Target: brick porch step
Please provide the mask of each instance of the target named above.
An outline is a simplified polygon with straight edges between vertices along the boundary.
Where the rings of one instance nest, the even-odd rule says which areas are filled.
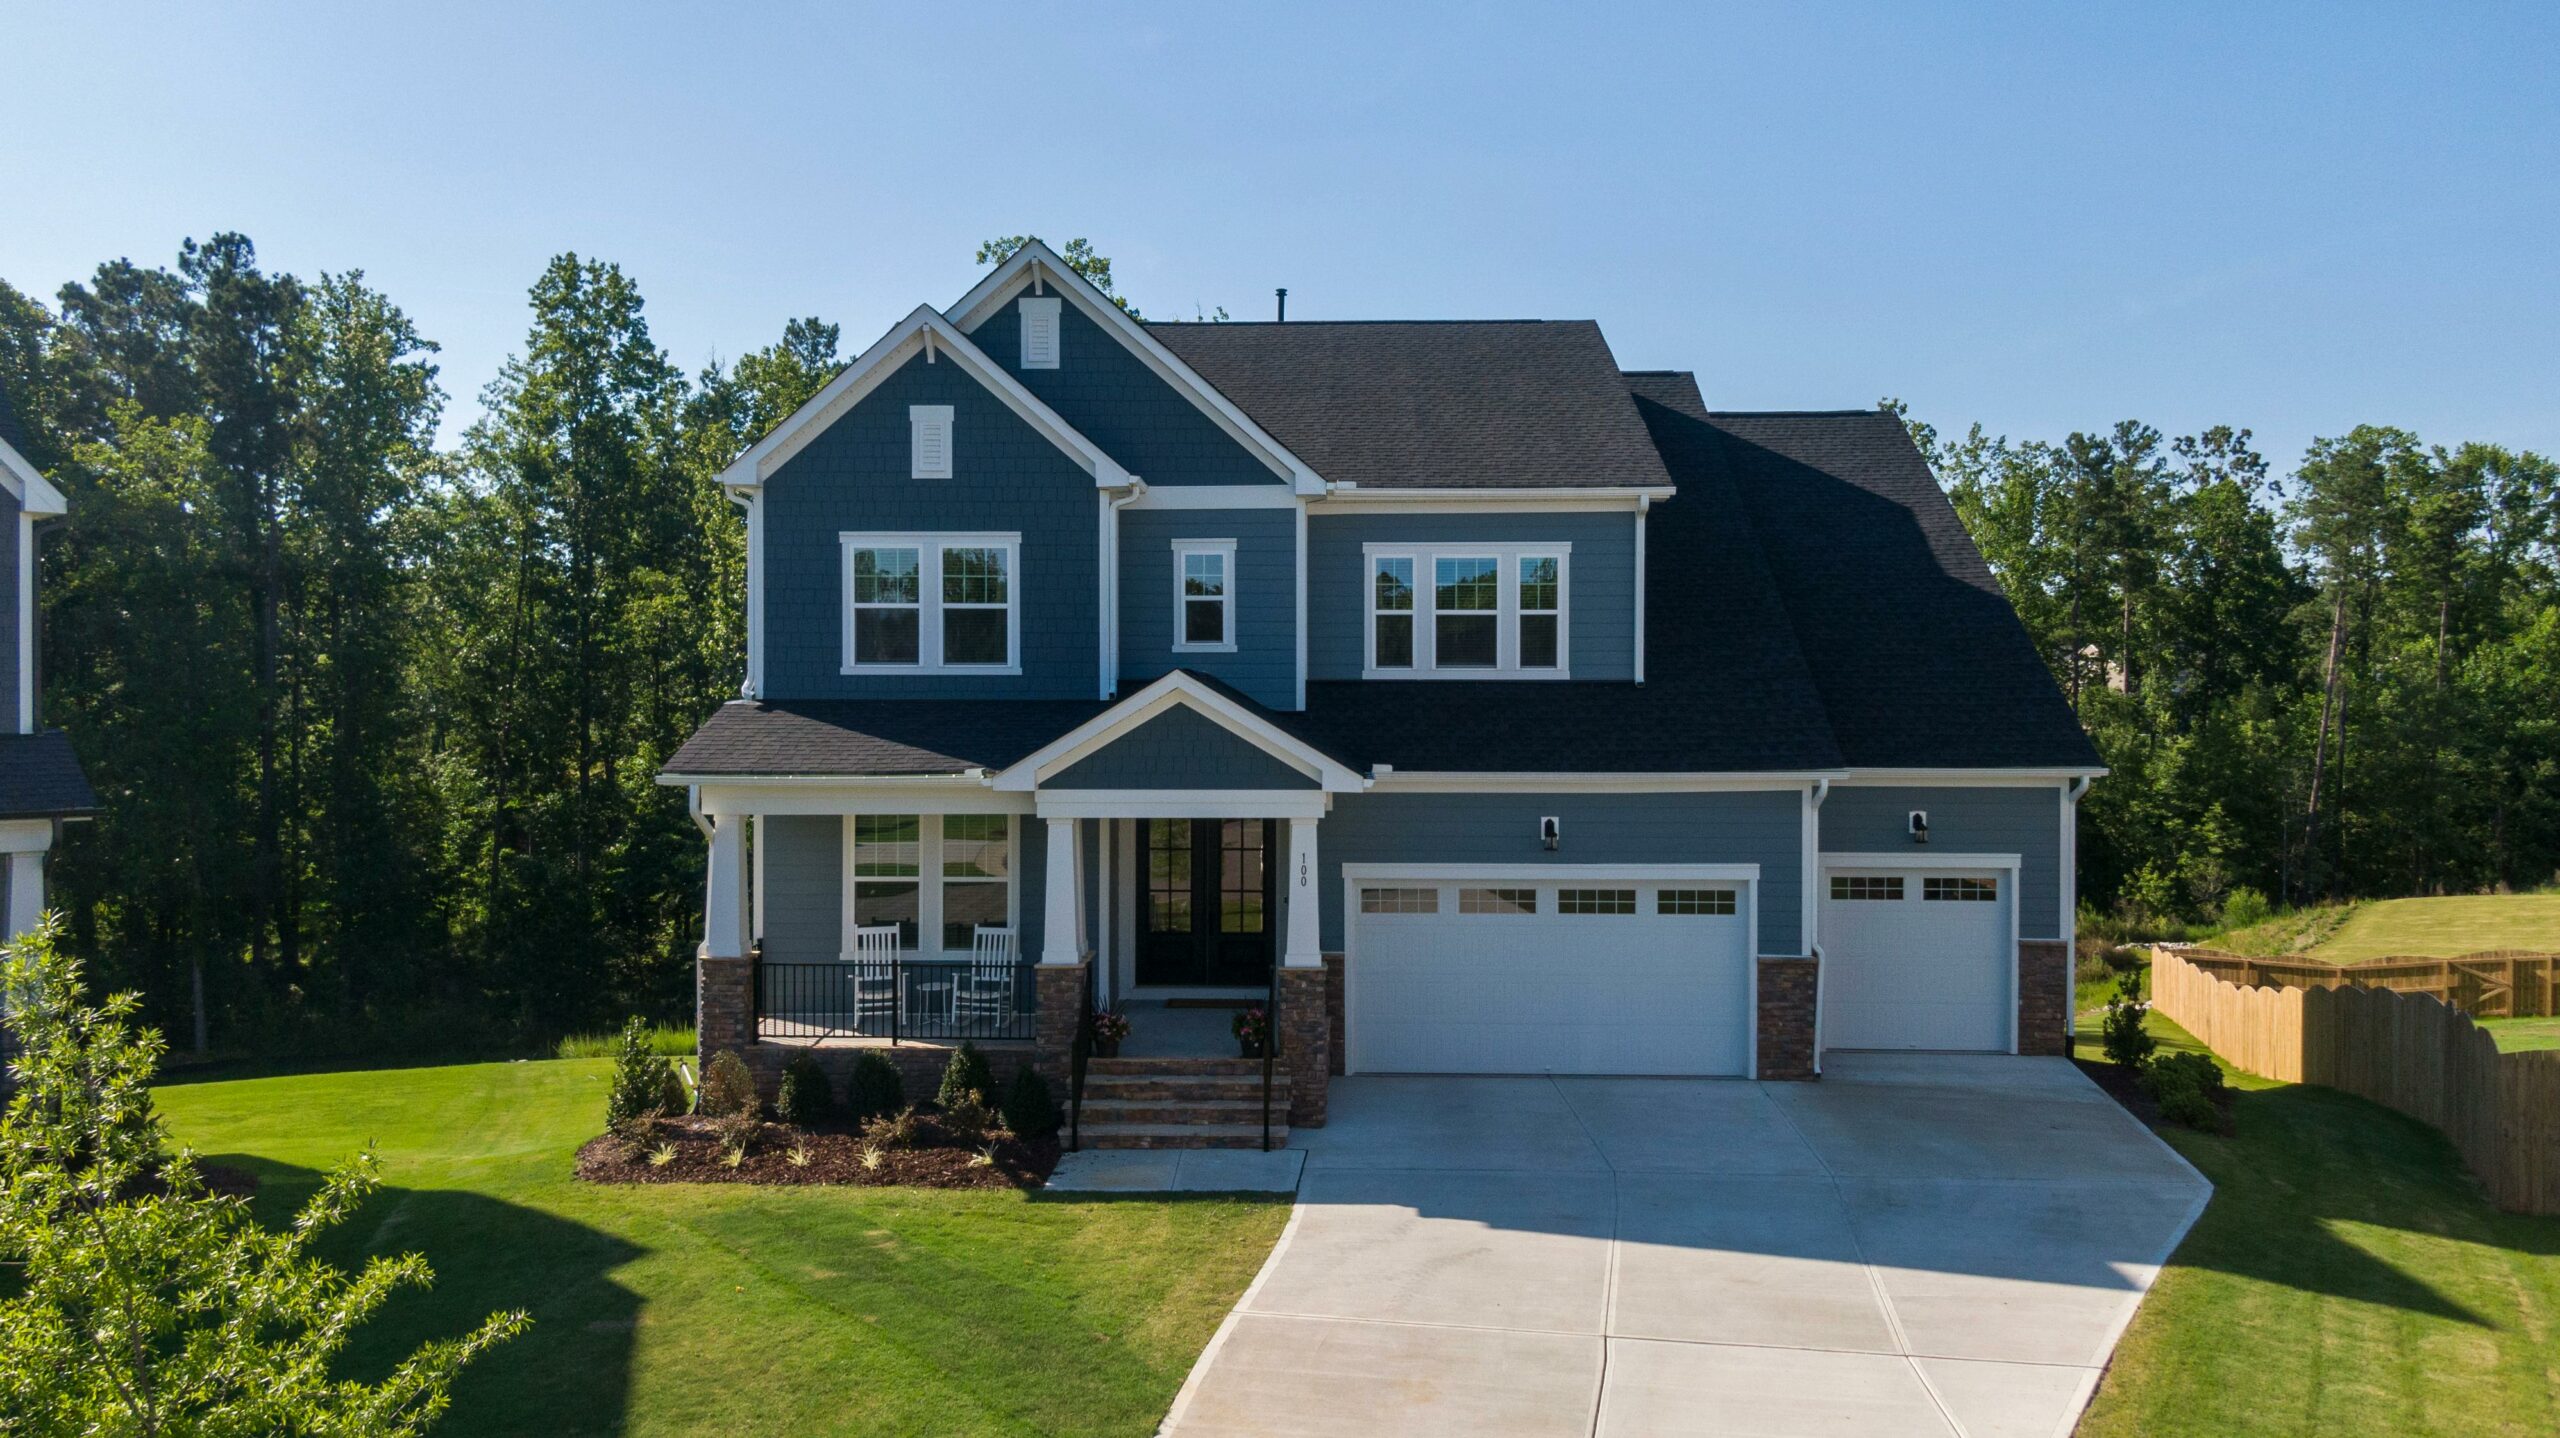
[[[1169,1124],[1094,1122],[1089,1111],[1081,1133],[1085,1149],[1259,1149],[1263,1143],[1261,1123]],[[1275,1119],[1270,1138],[1275,1149],[1286,1145],[1287,1129]]]
[[[1210,1127],[1235,1124],[1252,1124],[1258,1132],[1264,1110],[1258,1093],[1252,1099],[1226,1098],[1203,1100],[1184,1100],[1166,1096],[1096,1099],[1089,1094],[1083,1107],[1083,1122],[1089,1133],[1096,1123],[1162,1126]],[[1275,1091],[1272,1112],[1275,1125],[1284,1124],[1288,1112],[1285,1095]]]
[[[1263,1071],[1263,1060],[1235,1058],[1174,1058],[1096,1057],[1088,1061],[1088,1084],[1095,1077],[1131,1077],[1154,1076],[1178,1077],[1251,1076],[1258,1079]],[[1274,1064],[1275,1078],[1282,1069]]]
[[[1116,1100],[1249,1101],[1259,1104],[1263,1083],[1259,1075],[1242,1076],[1224,1075],[1199,1077],[1106,1075],[1089,1073],[1084,1091],[1088,1106],[1099,1100]],[[1275,1102],[1285,1102],[1290,1086],[1287,1074],[1275,1074],[1272,1087]]]

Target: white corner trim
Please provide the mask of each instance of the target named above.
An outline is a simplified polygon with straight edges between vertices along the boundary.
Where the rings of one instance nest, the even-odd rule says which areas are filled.
[[[1909,851],[1885,852],[1825,852],[1820,856],[1823,869],[1850,869],[2019,870],[2023,859],[2017,854],[1938,852],[1923,852],[1916,849]]]
[[[24,455],[4,440],[0,440],[0,485],[19,501],[23,513],[37,518],[58,516],[67,512],[67,500]]]
[[[1633,564],[1634,574],[1633,637],[1632,679],[1635,684],[1642,685],[1646,678],[1647,528],[1651,497],[1638,499],[1636,509]]]
[[[1308,624],[1309,586],[1308,563],[1309,528],[1307,505],[1299,504],[1294,521],[1294,559],[1295,643],[1294,708],[1301,713],[1306,709],[1309,642]]]
[[[1237,541],[1231,537],[1179,538],[1171,540],[1173,580],[1172,653],[1233,653],[1237,651],[1236,627],[1238,610]],[[1186,639],[1188,611],[1192,598],[1187,592],[1186,562],[1192,555],[1213,555],[1220,559],[1221,640],[1216,642],[1191,642]]]
[[[1036,790],[1041,779],[1074,764],[1179,703],[1188,706],[1318,782],[1322,793],[1360,792],[1367,784],[1357,773],[1180,671],[1169,673],[996,775],[992,782],[999,791]]]
[[[1019,286],[1044,278],[1099,327],[1110,334],[1259,459],[1300,493],[1321,493],[1325,485],[1320,476],[1171,351],[1042,242],[1034,240],[1023,245],[960,298],[948,311],[962,331],[974,331],[997,311]]]
[[[1127,470],[1014,378],[931,306],[918,306],[798,409],[737,457],[720,474],[721,483],[732,485],[760,484],[912,357],[931,346],[935,357],[950,359],[1094,477],[1100,487],[1121,487],[1131,480]]]

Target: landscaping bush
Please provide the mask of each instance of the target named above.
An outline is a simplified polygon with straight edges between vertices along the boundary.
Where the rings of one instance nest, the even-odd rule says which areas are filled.
[[[1002,1112],[1005,1126],[1017,1136],[1026,1139],[1043,1137],[1056,1131],[1059,1121],[1058,1107],[1045,1080],[1031,1065],[1025,1064],[1018,1071],[1005,1096]]]
[[[897,1112],[906,1107],[902,1076],[896,1065],[883,1055],[865,1051],[855,1059],[848,1078],[845,1102],[849,1117],[856,1125]]]
[[[813,1054],[803,1050],[793,1056],[785,1066],[780,1082],[776,1106],[777,1117],[783,1122],[799,1128],[812,1128],[824,1122],[833,1113],[833,1099],[826,1076]]]
[[[2253,888],[2242,886],[2231,891],[2221,909],[2221,922],[2227,928],[2247,928],[2266,922],[2274,916],[2274,911],[2266,896]]]
[[[997,1125],[998,1117],[994,1111],[972,1098],[944,1108],[938,1118],[939,1125],[948,1135],[965,1143],[975,1144]]]
[[[762,1125],[752,1103],[747,1108],[722,1116],[715,1125],[715,1132],[723,1158],[734,1166],[751,1152]]]
[[[964,1103],[974,1103],[982,1108],[993,1109],[998,1097],[991,1069],[982,1055],[971,1042],[964,1040],[947,1065],[939,1086],[936,1103],[946,1111]]]
[[[915,1147],[921,1139],[922,1129],[915,1110],[911,1107],[902,1109],[895,1114],[877,1116],[862,1124],[860,1132],[866,1144],[881,1149],[907,1149]]]
[[[2109,1061],[2125,1068],[2140,1070],[2156,1050],[2156,1041],[2146,1030],[2143,1022],[2149,1006],[2140,996],[2141,978],[2138,970],[2119,977],[2115,995],[2108,1002],[2102,1025],[2102,1048]]]
[[[2179,1089],[2160,1099],[2162,1116],[2172,1122],[2201,1130],[2218,1130],[2222,1125],[2221,1111],[2208,1096],[2195,1089]]]
[[[608,1099],[607,1129],[617,1132],[648,1116],[679,1113],[685,1108],[684,1091],[672,1062],[654,1049],[648,1024],[634,1016],[622,1031],[614,1076]]]
[[[724,1050],[712,1056],[704,1067],[697,1110],[705,1116],[720,1118],[756,1112],[758,1100],[753,1078],[742,1057],[732,1050]]]
[[[2223,1113],[2218,1101],[2226,1086],[2225,1075],[2212,1058],[2200,1052],[2162,1055],[2144,1067],[2139,1084],[2159,1103],[2164,1118],[2190,1127],[2217,1130],[2223,1126]]]

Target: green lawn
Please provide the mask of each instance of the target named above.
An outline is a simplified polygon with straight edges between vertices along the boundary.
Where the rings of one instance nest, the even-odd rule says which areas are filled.
[[[423,1337],[457,1334],[492,1309],[526,1307],[536,1326],[466,1374],[438,1434],[1152,1434],[1199,1351],[1259,1266],[1287,1217],[1285,1204],[1245,1200],[1050,1202],[1015,1195],[724,1186],[593,1188],[570,1179],[572,1151],[599,1126],[610,1065],[599,1061],[539,1061],[284,1077],[164,1086],[158,1098],[176,1136],[210,1158],[257,1171],[261,1216],[281,1220],[327,1167],[371,1140],[379,1143],[387,1186],[342,1233],[342,1252],[420,1250],[437,1269],[433,1292],[403,1294],[366,1332],[358,1362],[374,1370]]]
[[[2078,1431],[2082,1438],[2159,1438],[2163,1435],[2371,1435],[2376,1438],[2560,1433],[2560,1219],[2507,1216],[2488,1204],[2440,1134],[2378,1106],[2331,1090],[2233,1076],[2241,1092],[2230,1138],[2174,1129],[2163,1135],[2217,1186],[2213,1199],[2141,1308]],[[2192,1039],[2154,1016],[2166,1048],[2196,1048]],[[2094,1030],[2083,1029],[2082,1057],[2095,1057]]]
[[[2489,1031],[2501,1051],[2510,1053],[2543,1050],[2560,1049],[2560,1017],[2495,1018],[2474,1020],[2483,1028]]]
[[[2560,950],[2560,892],[2400,899],[2358,903],[2334,932],[2310,951],[2314,957],[2331,962],[2349,963],[2398,955],[2449,957],[2482,950],[2513,949]]]

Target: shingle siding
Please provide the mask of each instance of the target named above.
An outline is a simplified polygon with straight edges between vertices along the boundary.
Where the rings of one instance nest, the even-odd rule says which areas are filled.
[[[1315,781],[1186,705],[1175,706],[1041,784],[1046,789],[1312,789]]]
[[[1093,697],[1099,687],[1098,500],[1093,478],[955,364],[929,363],[920,356],[909,361],[781,467],[764,488],[765,695],[779,699],[952,697],[998,699]],[[841,532],[1018,533],[1022,536],[1016,580],[1022,672],[1019,676],[844,675]],[[912,480],[908,406],[943,403],[954,407],[954,478]]]
[[[1876,787],[1841,785],[1833,787],[1820,811],[1820,849],[1826,853],[2017,853],[2021,860],[2018,901],[2019,932],[2023,940],[2062,938],[2060,907],[2060,792],[2050,787]],[[1914,845],[1908,830],[1908,814],[1915,809],[1929,814],[1929,843],[1925,851]]]
[[[1285,483],[1281,474],[1252,455],[1194,403],[1070,302],[1061,306],[1059,366],[1025,371],[1020,364],[1019,295],[999,307],[970,337],[978,346],[1125,468],[1153,485]]]
[[[1316,515],[1309,520],[1309,676],[1311,680],[1360,679],[1364,660],[1366,613],[1364,546],[1371,543],[1570,543],[1570,668],[1574,681],[1633,679],[1635,515],[1628,513],[1528,512],[1513,514]]]
[[[1759,865],[1759,950],[1766,955],[1801,953],[1801,790],[1619,795],[1571,794],[1367,794],[1339,796],[1318,830],[1323,947],[1340,950],[1344,931],[1341,867],[1347,863],[1596,865],[1674,863],[1750,863]],[[1545,851],[1538,836],[1542,816],[1558,817],[1564,838],[1558,851]]]
[[[835,815],[767,815],[758,821],[757,838],[765,847],[762,870],[763,896],[762,934],[767,957],[779,962],[811,962],[835,959],[846,947],[843,936],[843,818]]]
[[[1180,666],[1221,679],[1269,707],[1288,709],[1296,706],[1296,546],[1294,509],[1122,510],[1121,514],[1120,669],[1125,692]],[[1235,653],[1172,650],[1176,627],[1173,544],[1184,539],[1234,539]]]

